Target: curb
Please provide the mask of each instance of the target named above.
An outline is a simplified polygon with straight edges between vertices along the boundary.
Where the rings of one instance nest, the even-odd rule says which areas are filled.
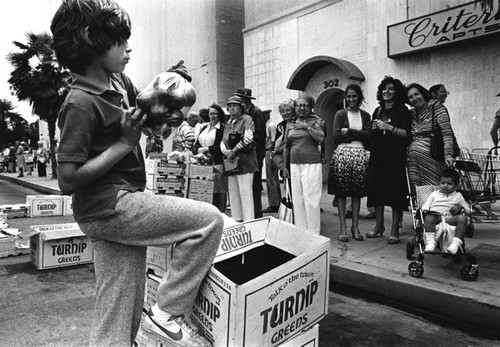
[[[60,190],[56,189],[36,183],[25,180],[20,180],[16,178],[7,176],[5,175],[0,175],[0,179],[1,179],[21,185],[46,194],[51,194],[60,195],[62,194]]]
[[[496,300],[486,293],[477,298],[477,293],[462,290],[463,294],[459,295],[445,290],[436,290],[429,287],[424,279],[415,279],[414,283],[408,283],[397,279],[408,276],[395,271],[393,272],[383,269],[369,266],[362,264],[335,259],[330,261],[330,285],[332,289],[337,285],[351,287],[409,307],[453,320],[488,332],[499,337],[498,324],[500,320],[500,307],[490,304]]]

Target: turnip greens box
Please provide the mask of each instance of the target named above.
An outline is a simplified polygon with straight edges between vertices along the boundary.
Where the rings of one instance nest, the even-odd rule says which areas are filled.
[[[39,225],[31,226],[30,230],[21,234],[22,238],[30,238],[30,262],[38,269],[45,269],[89,263],[92,263],[94,257],[93,246],[88,238],[80,229],[76,223],[63,223],[61,224]]]
[[[60,195],[26,195],[26,204],[28,208],[28,217],[51,216],[63,216],[63,197]]]
[[[329,254],[330,242],[328,238],[310,233],[271,216],[235,225],[224,229],[220,245],[212,266],[202,284],[190,316],[192,321],[215,346],[275,346],[283,343],[305,329],[319,322],[328,313]]]

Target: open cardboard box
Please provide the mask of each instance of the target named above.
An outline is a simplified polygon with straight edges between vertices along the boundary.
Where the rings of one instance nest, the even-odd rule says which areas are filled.
[[[266,217],[225,228],[216,258],[201,286],[191,314],[190,318],[202,333],[217,346],[275,346],[283,343],[307,328],[319,322],[328,313],[329,254],[330,239],[316,235],[272,217]]]

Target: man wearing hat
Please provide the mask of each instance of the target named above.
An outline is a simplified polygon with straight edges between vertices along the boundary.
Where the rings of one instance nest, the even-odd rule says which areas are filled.
[[[250,115],[253,120],[255,129],[254,134],[254,139],[256,146],[256,151],[259,171],[254,173],[253,184],[253,196],[254,202],[255,218],[259,218],[263,216],[262,209],[261,195],[262,187],[262,174],[263,162],[265,157],[266,147],[266,121],[261,109],[253,104],[254,97],[252,97],[252,90],[248,88],[238,88],[236,93],[232,95],[241,97],[245,104],[246,114]]]

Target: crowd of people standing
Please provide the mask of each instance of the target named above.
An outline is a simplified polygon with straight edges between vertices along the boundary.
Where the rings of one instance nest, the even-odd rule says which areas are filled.
[[[1,161],[2,171],[10,173],[18,173],[18,177],[33,176],[33,172],[36,167],[39,178],[47,176],[46,169],[46,163],[49,158],[48,152],[44,145],[44,141],[39,141],[37,148],[29,145],[24,141],[17,141],[13,144],[9,144],[2,149],[1,153]]]

